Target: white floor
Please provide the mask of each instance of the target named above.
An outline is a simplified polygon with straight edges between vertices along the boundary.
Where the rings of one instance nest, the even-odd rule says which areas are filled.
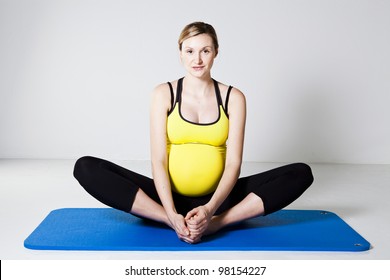
[[[7,260],[53,259],[57,260],[72,259],[112,260],[129,259],[199,259],[252,259],[285,260],[293,259],[302,260],[311,259],[382,260],[390,260],[390,202],[389,198],[390,190],[390,165],[345,165],[311,164],[315,178],[314,184],[301,198],[288,207],[292,209],[318,209],[332,211],[338,215],[373,245],[371,250],[363,252],[283,252],[258,251],[252,252],[116,252],[43,251],[30,250],[23,247],[23,241],[35,228],[52,209],[71,207],[105,207],[87,194],[78,184],[72,175],[74,160],[0,160],[0,222],[1,226],[0,251],[0,259]],[[117,161],[117,163],[136,171],[150,176],[150,163],[146,161]],[[244,163],[242,175],[247,175],[274,167],[281,164],[255,163]]]

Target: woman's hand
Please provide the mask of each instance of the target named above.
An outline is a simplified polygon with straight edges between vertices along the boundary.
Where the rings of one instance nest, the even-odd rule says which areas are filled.
[[[195,243],[199,241],[196,237],[194,238],[189,229],[183,216],[175,213],[169,216],[169,219],[171,226],[175,231],[179,239],[188,243]]]
[[[199,242],[204,232],[205,232],[208,227],[213,214],[211,212],[206,206],[198,206],[200,207],[195,208],[189,212],[188,213],[185,218],[186,223],[188,228],[190,232],[190,236],[197,242]]]

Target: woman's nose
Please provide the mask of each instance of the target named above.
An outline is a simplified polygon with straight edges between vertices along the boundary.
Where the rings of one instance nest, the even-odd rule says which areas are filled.
[[[199,53],[198,53],[195,58],[195,61],[198,63],[196,64],[201,64],[202,62],[201,54]]]

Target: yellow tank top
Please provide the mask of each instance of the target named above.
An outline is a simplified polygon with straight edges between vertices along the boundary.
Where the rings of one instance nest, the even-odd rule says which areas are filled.
[[[183,78],[178,80],[176,95],[176,101],[173,103],[173,92],[172,85],[169,83],[172,99],[172,108],[168,115],[167,124],[167,135],[168,169],[173,191],[186,196],[202,196],[214,192],[218,184],[224,170],[226,150],[226,142],[228,137],[229,123],[227,112],[227,106],[223,107],[218,84],[214,79],[215,92],[219,108],[219,115],[216,121],[205,124],[194,123],[184,119],[180,111],[181,105],[182,82]],[[229,87],[228,94],[226,100],[226,106],[228,103],[228,98],[232,87]]]

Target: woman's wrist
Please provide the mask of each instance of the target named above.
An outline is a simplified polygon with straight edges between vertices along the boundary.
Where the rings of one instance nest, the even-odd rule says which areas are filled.
[[[211,216],[213,216],[217,209],[214,205],[213,207],[213,204],[210,200],[208,203],[203,206],[206,208],[207,213]]]
[[[166,214],[170,217],[175,216],[173,215],[177,215],[177,211],[174,209],[169,209],[171,210],[166,210]]]

